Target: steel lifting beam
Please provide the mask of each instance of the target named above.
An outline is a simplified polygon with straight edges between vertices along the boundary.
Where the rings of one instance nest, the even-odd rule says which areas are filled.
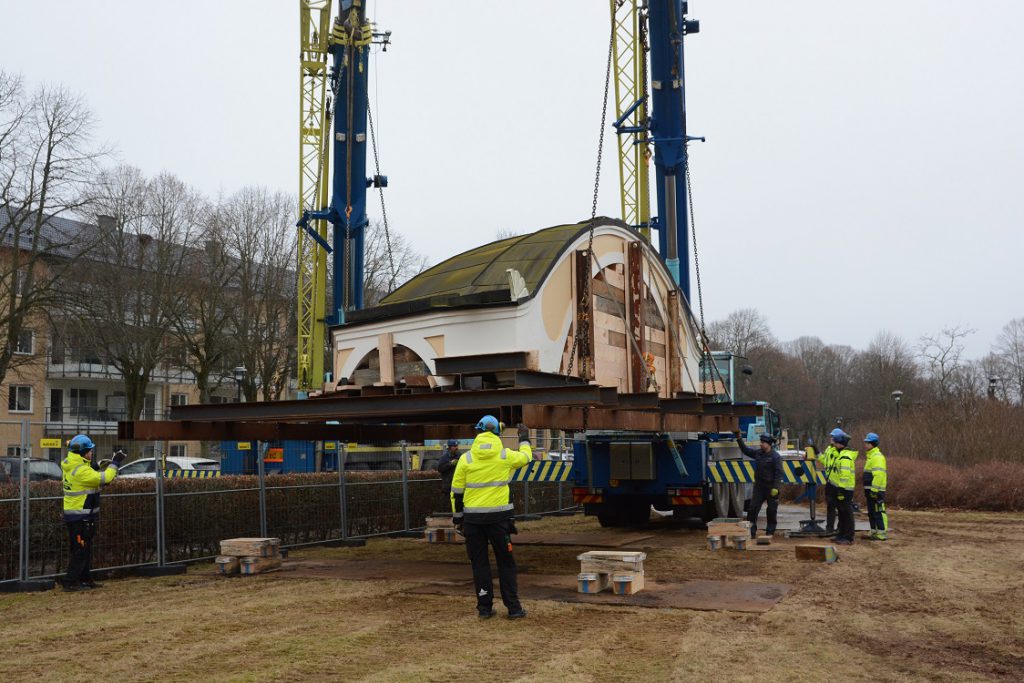
[[[441,375],[491,373],[496,372],[516,370],[530,370],[531,360],[531,353],[527,351],[510,352],[446,357],[434,359],[436,374]]]
[[[523,421],[532,428],[560,429],[572,431],[587,429],[659,432],[731,432],[738,430],[738,418],[734,416],[690,415],[644,410],[623,410],[599,408],[590,408],[585,414],[583,408],[528,405],[523,407]]]
[[[383,425],[259,422],[233,422],[138,421],[134,422],[120,422],[118,426],[118,438],[125,440],[193,440],[200,441],[223,440],[330,440],[363,443],[398,441],[422,442],[427,439],[472,438],[475,434],[471,422],[455,425]]]
[[[616,389],[589,385],[566,385],[558,388],[518,388],[472,391],[434,392],[427,394],[415,394],[369,397],[322,398],[317,400],[296,400],[271,402],[176,406],[171,409],[171,419],[195,421],[275,421],[328,420],[353,418],[365,423],[369,417],[398,416],[398,422],[416,413],[441,414],[466,410],[486,411],[508,406],[530,405],[589,406],[616,405]]]

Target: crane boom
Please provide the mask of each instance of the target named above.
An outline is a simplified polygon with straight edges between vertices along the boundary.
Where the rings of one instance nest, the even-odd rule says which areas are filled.
[[[300,109],[299,134],[299,215],[327,207],[328,193],[329,159],[325,145],[328,116],[328,104],[326,99],[328,42],[330,27],[331,0],[300,0]],[[309,391],[320,386],[324,373],[325,308],[327,275],[325,246],[329,237],[327,220],[312,220],[308,226],[299,226],[297,238],[297,285],[298,299],[297,312],[298,342],[297,347],[298,385],[299,391]]]

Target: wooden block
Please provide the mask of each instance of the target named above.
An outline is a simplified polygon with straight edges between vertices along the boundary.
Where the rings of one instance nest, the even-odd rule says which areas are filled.
[[[220,541],[220,555],[243,557],[272,557],[277,556],[280,543],[280,538],[235,538]]]
[[[234,575],[239,573],[240,569],[240,565],[238,557],[232,556],[223,556],[217,556],[215,560],[219,573],[223,575]]]
[[[643,562],[646,558],[646,553],[634,551],[590,551],[576,557],[581,563],[580,572],[585,573],[626,573],[643,571]]]
[[[276,569],[280,567],[282,563],[281,557],[275,554],[273,557],[243,557],[239,558],[240,571],[242,575],[253,575],[262,573]]]
[[[809,545],[805,544],[795,546],[795,552],[797,560],[806,561],[812,561],[830,563],[836,562],[838,557],[833,545]]]
[[[454,529],[454,527],[452,515],[433,515],[426,518],[426,528],[450,528]]]
[[[644,572],[636,572],[632,573],[613,574],[611,580],[613,591],[616,595],[632,595],[644,589]]]
[[[610,574],[606,573],[586,572],[582,572],[577,576],[578,584],[578,593],[591,594],[598,593],[608,588],[610,584]]]

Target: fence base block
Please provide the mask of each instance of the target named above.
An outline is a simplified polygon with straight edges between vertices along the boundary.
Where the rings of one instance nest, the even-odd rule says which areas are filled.
[[[366,545],[366,539],[346,539],[344,540],[338,539],[336,540],[327,541],[322,544],[325,547],[362,547]]]
[[[519,515],[515,515],[515,519],[519,521],[537,521],[542,519],[542,516],[537,514],[523,514]]]
[[[559,510],[561,511],[556,511],[549,514],[549,516],[563,517],[574,516],[579,512],[572,510]]]
[[[423,538],[423,528],[418,530],[412,530],[395,532],[387,535],[390,537],[397,538]]]
[[[34,592],[39,592],[52,590],[55,586],[55,581],[51,579],[16,581],[0,584],[0,592],[7,593]]]
[[[132,572],[134,575],[146,577],[156,577],[185,574],[187,570],[186,564],[172,564],[161,566],[145,566],[135,568]]]

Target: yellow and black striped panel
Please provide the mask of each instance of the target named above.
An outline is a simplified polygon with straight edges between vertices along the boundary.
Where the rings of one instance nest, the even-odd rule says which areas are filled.
[[[220,470],[166,470],[164,473],[165,478],[213,478],[222,476]]]
[[[712,480],[718,483],[754,483],[754,470],[752,461],[731,460],[708,463],[709,472]],[[782,460],[783,477],[782,481],[786,484],[805,485],[812,481],[812,477],[820,485],[824,485],[825,481],[823,473],[815,469],[812,463],[804,461],[794,461]]]
[[[720,483],[752,483],[754,480],[754,471],[752,462],[748,461],[733,460],[729,461],[708,462],[708,468],[711,479],[715,482]]]
[[[572,467],[572,462],[566,461],[535,461],[524,467],[518,469],[513,472],[513,481],[550,482],[566,481],[569,477]]]

